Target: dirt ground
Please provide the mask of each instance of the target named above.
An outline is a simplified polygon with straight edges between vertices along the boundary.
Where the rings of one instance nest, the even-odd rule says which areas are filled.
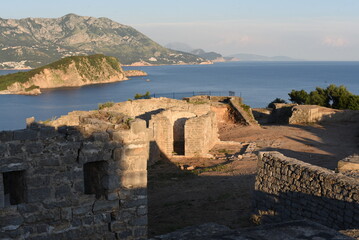
[[[232,144],[218,144],[211,152],[215,158],[207,159],[187,159],[178,157],[170,160],[163,160],[150,167],[148,171],[149,177],[148,189],[149,203],[149,235],[152,236],[169,232],[188,226],[208,222],[214,222],[228,226],[232,228],[245,227],[254,225],[250,219],[252,207],[251,202],[257,164],[256,151],[274,150],[306,162],[331,169],[335,169],[337,161],[355,153],[359,154],[359,123],[333,123],[332,124],[290,125],[265,125],[261,127],[248,127],[232,124],[223,124],[219,127],[220,139],[224,141],[233,141]],[[253,154],[248,154],[241,159],[227,157],[237,153],[243,153],[245,145],[250,142],[254,142],[257,146]],[[189,170],[181,170],[181,166],[187,166]]]

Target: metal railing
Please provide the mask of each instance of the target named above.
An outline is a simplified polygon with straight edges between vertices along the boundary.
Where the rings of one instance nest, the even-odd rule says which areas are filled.
[[[194,91],[192,92],[181,92],[163,93],[154,93],[150,95],[151,98],[168,97],[166,98],[181,99],[187,97],[202,95],[215,96],[235,96],[235,92],[233,91],[200,91],[198,92]]]

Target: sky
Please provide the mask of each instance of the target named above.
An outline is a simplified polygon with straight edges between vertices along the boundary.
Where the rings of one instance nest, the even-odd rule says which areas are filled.
[[[134,1],[112,0],[63,0],[59,1],[39,0],[9,0],[1,3],[0,18],[9,18],[44,17],[49,18],[60,17],[69,13],[74,13],[82,16],[107,17],[117,22],[131,26],[143,33],[155,41],[163,45],[174,42],[186,43],[193,48],[201,48],[207,51],[214,51],[226,56],[239,53],[248,53],[269,56],[287,56],[299,59],[333,61],[359,61],[359,0],[224,0],[183,0],[179,1],[163,0],[138,0]]]

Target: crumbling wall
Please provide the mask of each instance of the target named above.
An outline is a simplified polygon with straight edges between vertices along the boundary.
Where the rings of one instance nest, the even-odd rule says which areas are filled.
[[[359,183],[356,179],[319,167],[315,166],[290,158],[288,158],[277,152],[261,152],[259,155],[258,168],[255,185],[255,207],[257,220],[264,222],[280,221],[306,218],[330,227],[337,229],[350,229],[359,227]]]
[[[218,129],[216,120],[216,116],[214,112],[209,112],[208,114],[197,117],[195,117],[188,119],[185,125],[185,156],[205,156],[214,145],[219,142],[218,133]]]
[[[127,101],[115,104],[114,106],[109,109],[114,110],[121,112],[126,115],[133,117],[143,116],[146,117],[146,113],[150,115],[161,112],[160,110],[167,110],[172,108],[176,108],[176,110],[180,111],[184,111],[191,112],[197,115],[202,115],[207,113],[210,109],[210,104],[203,103],[199,104],[193,104],[183,100],[179,100],[167,98],[161,98],[142,99],[130,101]]]
[[[62,126],[57,129],[34,123],[25,130],[0,132],[0,239],[142,239],[147,237],[147,183],[148,135],[145,122],[139,119],[129,123],[128,130],[115,124],[107,131],[101,131],[102,125],[98,125],[98,130],[94,127],[88,132],[84,132],[90,124],[85,124],[75,127]]]
[[[296,124],[308,123],[323,122],[332,122],[355,121],[359,121],[359,111],[351,110],[340,110],[318,106],[319,105],[307,105],[285,104],[274,104],[275,106],[269,118],[268,122],[273,123]]]
[[[180,141],[181,137],[185,142],[185,136],[184,127],[186,123],[187,119],[197,116],[193,113],[184,111],[173,110],[169,109],[153,116],[150,121],[149,126],[153,141],[155,141],[161,153],[162,154],[168,157],[178,153],[175,152],[175,148],[176,144],[182,144],[176,141]],[[187,155],[184,145],[183,153],[179,155]]]

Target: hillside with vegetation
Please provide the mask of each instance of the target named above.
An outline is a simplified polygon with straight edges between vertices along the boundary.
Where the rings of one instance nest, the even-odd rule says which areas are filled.
[[[87,56],[77,56],[67,57],[55,62],[33,70],[24,72],[19,72],[11,74],[0,76],[0,94],[22,94],[35,95],[40,94],[42,88],[75,87],[86,85],[113,82],[127,80],[125,72],[122,69],[120,64],[116,58],[107,56],[100,54]]]
[[[0,69],[29,68],[33,68],[45,65],[58,60],[64,57],[82,55],[102,54],[118,58],[121,63],[127,65],[134,64],[141,65],[178,64],[199,64],[207,60],[195,55],[178,51],[171,50],[161,46],[143,34],[131,27],[113,21],[107,18],[99,18],[80,16],[73,14],[69,14],[59,18],[36,18],[14,19],[0,19]]]

